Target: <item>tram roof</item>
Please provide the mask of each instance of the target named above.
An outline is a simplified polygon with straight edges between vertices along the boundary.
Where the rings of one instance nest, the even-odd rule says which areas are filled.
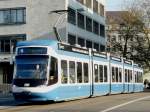
[[[34,45],[43,46],[48,46],[55,45],[59,42],[55,40],[32,40],[30,41],[21,41],[17,43],[17,47],[22,46],[36,46]]]

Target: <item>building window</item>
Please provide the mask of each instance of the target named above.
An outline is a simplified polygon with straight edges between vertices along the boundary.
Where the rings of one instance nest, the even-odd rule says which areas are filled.
[[[100,36],[105,37],[105,26],[100,24]]]
[[[0,53],[10,53],[11,52],[11,48],[13,45],[13,50],[15,53],[16,44],[18,41],[22,41],[26,39],[26,36],[24,35],[15,35],[13,36],[0,36]]]
[[[92,48],[92,42],[87,40],[86,43],[86,47],[88,48]]]
[[[99,44],[95,43],[94,44],[94,50],[95,48],[98,52],[99,50]]]
[[[86,0],[86,5],[89,9],[90,8],[92,7],[92,3],[91,0]]]
[[[92,19],[91,19],[87,17],[86,18],[86,30],[92,32]]]
[[[100,51],[103,52],[105,51],[105,46],[104,45],[100,45]]]
[[[98,13],[98,4],[97,0],[93,0],[93,11],[97,13]]]
[[[86,46],[85,45],[85,40],[81,38],[78,38],[78,44],[82,47]]]
[[[68,22],[75,25],[76,23],[76,14],[75,10],[69,7],[68,8]]]
[[[24,8],[16,8],[12,9],[4,9],[0,10],[0,23],[1,25],[14,24],[22,24],[26,22],[26,9]]]
[[[85,24],[84,15],[82,15],[82,14],[78,12],[78,27],[79,27],[83,29],[85,28]]]
[[[101,7],[99,9],[101,10],[99,11],[101,16],[104,16],[104,5],[100,4],[99,6]]]
[[[68,43],[71,45],[75,45],[76,43],[76,36],[69,34],[68,35]]]
[[[98,35],[99,35],[99,23],[95,21],[93,21],[93,32]]]
[[[76,0],[82,4],[84,4],[84,0]]]

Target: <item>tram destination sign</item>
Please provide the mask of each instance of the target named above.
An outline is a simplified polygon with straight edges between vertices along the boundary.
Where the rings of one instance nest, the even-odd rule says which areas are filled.
[[[47,54],[47,48],[43,47],[21,47],[20,49],[19,47],[17,52],[19,55],[30,54]]]
[[[103,58],[107,58],[107,54],[102,53],[98,52],[93,52],[93,55],[99,57]]]
[[[132,65],[132,61],[130,60],[126,60],[125,58],[124,63]]]
[[[69,45],[61,43],[59,43],[58,46],[59,49],[62,50],[73,52],[75,52],[88,55],[89,53],[88,49],[81,48]]]
[[[81,48],[83,47],[78,47],[74,46],[61,43],[59,43],[58,46],[59,49],[62,50],[73,52],[75,52],[83,54],[89,55],[89,49]],[[95,56],[105,58],[107,58],[107,54],[106,53],[102,53],[94,51],[92,51],[92,55]]]
[[[121,57],[115,57],[111,56],[111,60],[117,61],[121,62]]]

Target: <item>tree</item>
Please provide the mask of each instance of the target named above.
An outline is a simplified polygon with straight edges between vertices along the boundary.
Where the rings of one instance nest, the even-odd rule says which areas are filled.
[[[125,11],[116,12],[119,13],[119,14],[113,18],[111,17],[107,17],[107,20],[109,20],[109,24],[113,25],[112,26],[107,32],[108,35],[115,32],[116,33],[117,31],[118,35],[118,41],[114,41],[112,37],[109,41],[111,45],[111,52],[119,54],[126,58],[131,59],[138,63],[139,63],[145,67],[146,68],[147,66],[150,70],[150,30],[150,0],[139,0],[137,3],[137,0],[135,0],[135,1],[126,7],[125,6]],[[143,8],[144,6],[144,10]]]
[[[139,34],[138,38],[136,39],[137,43],[136,47],[135,45],[134,48],[137,53],[137,54],[134,55],[133,58],[135,61],[140,63],[145,67],[143,68],[148,68],[150,71],[150,0],[139,0],[137,4],[140,3],[139,5],[136,5],[135,9],[139,9],[137,10],[141,13],[140,17],[138,17],[143,23],[143,27],[141,27],[141,32]]]

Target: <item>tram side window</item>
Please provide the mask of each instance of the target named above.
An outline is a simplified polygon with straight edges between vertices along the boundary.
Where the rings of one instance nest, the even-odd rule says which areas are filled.
[[[131,73],[130,75],[130,70],[128,70],[128,82],[130,82],[130,77]]]
[[[128,82],[128,76],[127,78],[128,74],[128,70],[126,69],[125,69],[125,82]]]
[[[61,62],[61,82],[64,84],[68,82],[67,68],[67,61],[63,60]]]
[[[108,78],[107,70],[107,66],[105,64],[104,69],[104,82],[107,82]]]
[[[88,68],[88,64],[86,63],[84,63],[83,67],[84,65],[84,83],[88,83],[89,81],[89,77]]]
[[[116,68],[112,67],[112,82],[115,82],[115,69]]]
[[[137,72],[136,71],[134,72],[135,78],[135,83],[137,83]]]
[[[95,78],[95,82],[98,82],[98,65],[96,64],[95,63],[94,68]]]
[[[137,82],[138,84],[140,79],[139,76],[139,72],[137,72]]]
[[[143,83],[143,73],[141,72],[140,71],[141,76],[140,80],[141,78],[140,83]]]
[[[119,68],[119,82],[122,82],[122,68]]]
[[[51,58],[50,71],[49,81],[49,85],[54,84],[58,81],[58,60],[56,58],[52,57]]]
[[[71,61],[69,61],[69,82],[71,83],[75,83],[75,62]]]
[[[103,65],[99,65],[99,71],[100,69],[99,74],[100,78],[100,82],[103,82]]]
[[[77,62],[77,83],[82,83],[83,76],[82,75],[82,63],[81,62]]]
[[[118,72],[118,67],[115,68],[116,77],[116,81],[117,83],[119,78],[118,75],[119,75]]]
[[[138,72],[138,77],[137,75],[138,79],[138,83],[142,83],[143,81],[142,77],[142,73],[140,72]]]
[[[141,71],[141,83],[143,83],[143,73]]]
[[[137,83],[141,82],[138,80],[140,80],[139,76],[139,72],[137,72]]]
[[[132,70],[129,70],[129,75],[130,73],[129,77],[130,81],[128,82],[132,82]]]

